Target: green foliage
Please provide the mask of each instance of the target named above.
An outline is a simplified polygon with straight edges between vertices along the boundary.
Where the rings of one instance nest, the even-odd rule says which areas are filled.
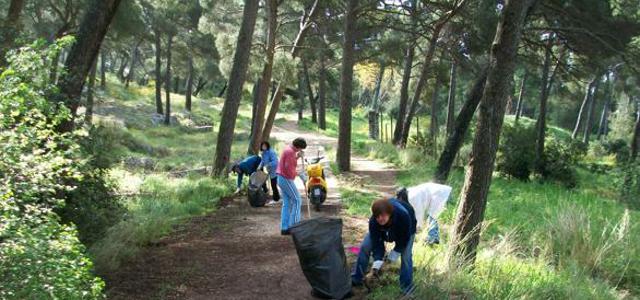
[[[543,169],[540,175],[545,179],[548,179],[559,182],[569,188],[573,188],[578,184],[577,179],[576,172],[574,168],[578,161],[584,154],[584,150],[579,143],[569,143],[557,140],[549,136],[545,144],[544,163]]]
[[[84,254],[84,246],[79,242],[73,224],[63,225],[53,210],[62,208],[64,204],[62,196],[76,188],[73,184],[82,179],[81,173],[87,162],[76,142],[85,133],[79,132],[60,134],[54,128],[69,117],[68,110],[53,105],[43,96],[53,89],[48,84],[48,75],[42,57],[50,54],[59,45],[46,49],[38,42],[29,48],[25,48],[18,54],[10,58],[11,64],[0,76],[0,189],[0,287],[0,299],[93,299],[102,298],[103,282],[91,273],[92,263]]]
[[[496,167],[497,171],[507,176],[516,178],[522,180],[528,180],[531,173],[535,157],[535,147],[532,147],[532,142],[535,141],[535,128],[521,123],[508,123],[503,126],[502,135],[500,141],[499,151],[496,160]]]
[[[616,181],[620,194],[622,201],[637,209],[640,208],[640,162],[636,161],[632,162],[628,162],[622,165],[617,171]]]

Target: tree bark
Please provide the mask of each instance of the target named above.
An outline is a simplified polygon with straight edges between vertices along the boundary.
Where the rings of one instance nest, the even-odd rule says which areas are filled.
[[[429,138],[431,141],[431,145],[433,146],[433,150],[432,153],[436,153],[437,145],[438,125],[439,127],[437,118],[439,110],[438,107],[438,99],[436,95],[437,94],[433,94],[430,105],[431,107],[431,119],[429,129]]]
[[[524,104],[524,97],[526,89],[525,86],[528,75],[528,72],[525,72],[522,79],[516,108],[515,120],[517,123],[520,117],[521,117]]]
[[[611,78],[610,74],[607,74],[607,84],[604,97],[604,103],[600,119],[599,124],[597,135],[597,139],[600,140],[602,136],[606,136],[607,132],[609,107],[610,105],[611,92],[613,83],[611,82]]]
[[[80,97],[84,84],[86,78],[94,62],[110,23],[121,1],[119,0],[92,0],[86,11],[85,15],[76,35],[76,41],[72,46],[65,64],[66,71],[58,83],[59,92],[56,101],[61,102],[71,110],[72,118],[62,123],[58,129],[63,132],[68,132],[74,130],[74,121],[80,101]]]
[[[640,148],[640,107],[636,113],[636,119],[634,132],[631,143],[631,159],[632,161],[636,159],[638,155],[638,151]]]
[[[134,77],[135,65],[138,59],[139,53],[138,49],[141,43],[142,43],[142,39],[140,39],[136,44],[132,52],[130,65],[129,70],[129,71],[125,80],[125,88],[128,88],[131,81],[133,81]]]
[[[584,111],[592,96],[592,90],[594,86],[598,76],[596,76],[593,80],[588,83],[586,89],[584,98],[579,110],[574,128],[572,135],[572,139],[576,139],[579,131],[582,126],[582,124],[584,117]]]
[[[106,90],[106,52],[103,48],[100,52],[100,64],[101,62],[100,69],[100,86],[102,90]]]
[[[393,144],[398,144],[401,140],[403,132],[403,121],[406,115],[409,98],[409,87],[415,52],[415,36],[410,36],[408,40],[410,41],[405,52],[403,66],[403,75],[401,85],[399,105],[398,110],[396,127],[393,133]],[[417,21],[417,0],[411,0],[411,12],[412,25],[415,26]]]
[[[298,72],[298,80],[297,84],[298,88],[297,90],[298,94],[297,96],[298,100],[298,123],[299,123],[303,120],[304,102],[305,95],[304,94],[304,75],[300,69]]]
[[[320,61],[320,65],[318,82],[318,127],[323,130],[327,129],[326,128],[326,73],[327,73],[325,65],[324,55],[321,53]]]
[[[445,23],[441,22],[436,24],[432,37],[430,38],[429,45],[418,81],[414,95],[412,99],[412,108],[419,103],[422,91],[427,81],[429,74],[430,66],[436,49],[437,41],[439,37],[441,31]],[[400,123],[401,132],[398,140],[397,140],[394,131],[394,144],[404,147],[407,141],[403,138],[406,136],[408,137],[408,132],[409,128],[403,127],[408,124],[410,125],[411,120],[405,123],[404,115],[403,113],[403,118],[397,120],[396,127],[397,129]]]
[[[398,144],[401,139],[402,133],[402,121],[406,115],[409,95],[409,86],[413,64],[413,60],[415,55],[415,46],[412,44],[408,46],[408,47],[405,53],[404,60],[403,74],[400,93],[400,100],[398,108],[398,116],[397,114],[398,121],[394,130],[393,144]]]
[[[311,84],[310,77],[308,72],[308,68],[305,60],[302,60],[302,64],[305,83],[308,95],[311,111],[311,121],[317,124],[318,122],[317,116],[318,117],[316,105],[316,99],[315,99]]]
[[[273,96],[271,107],[269,114],[265,122],[265,125],[262,132],[262,138],[267,141],[270,137],[270,133],[274,123],[276,115],[282,100],[284,92],[284,88],[282,85],[278,85]]]
[[[0,29],[0,68],[4,68],[7,64],[6,56],[7,52],[15,47],[15,40],[19,33],[21,28],[20,23],[20,18],[25,4],[25,0],[11,0],[7,14],[6,18],[3,23]]]
[[[261,84],[258,89],[255,118],[252,120],[253,124],[253,129],[251,133],[250,149],[250,153],[257,154],[259,153],[259,145],[264,140],[262,136],[263,126],[267,104],[267,100],[269,93],[269,83],[272,79],[273,61],[276,43],[277,17],[277,12],[278,0],[266,0],[267,20],[267,24],[268,28],[267,33],[267,45],[265,55],[265,63],[263,67],[261,78],[261,82],[266,84]]]
[[[535,158],[534,165],[538,174],[542,174],[544,171],[544,150],[546,130],[546,125],[547,105],[549,89],[548,90],[549,80],[549,76],[553,43],[553,39],[550,35],[547,39],[545,50],[545,57],[542,71],[541,88],[539,110],[536,126],[536,135]]]
[[[536,1],[532,0],[507,0],[502,11],[495,38],[490,50],[489,67],[486,84],[480,106],[480,112],[470,160],[460,198],[455,224],[450,257],[455,257],[461,259],[460,263],[474,263],[480,236],[479,226],[483,220],[487,197],[491,181],[499,138],[505,112],[506,99],[509,93],[509,81],[513,74],[519,41],[527,13]]]
[[[199,94],[202,90],[206,86],[208,82],[201,77],[198,78],[198,84],[197,82],[196,87],[194,91],[193,92],[193,96],[198,96]]]
[[[455,116],[455,104],[456,82],[456,64],[455,60],[452,60],[451,64],[450,77],[450,81],[448,98],[447,119],[446,126],[446,130],[447,136],[451,134],[453,130],[454,126]]]
[[[401,136],[401,141],[400,145],[404,146],[407,145],[410,131],[411,123],[414,116],[418,107],[419,102],[414,100],[411,106],[407,116],[404,120],[402,138]],[[432,97],[432,102],[434,101],[433,98],[437,98],[440,86],[440,81],[437,77]]]
[[[87,89],[87,96],[85,108],[85,116],[84,121],[91,126],[92,122],[94,102],[94,91],[96,75],[97,63],[97,57],[91,69],[88,82]]]
[[[350,171],[351,151],[352,92],[353,74],[353,69],[355,58],[354,52],[357,16],[356,15],[356,10],[359,0],[348,0],[344,26],[344,36],[341,77],[340,92],[340,103],[339,126],[338,146],[336,156],[338,167],[341,172]]]
[[[154,30],[155,56],[155,84],[156,114],[163,114],[162,91],[162,77],[161,62],[162,56],[161,37],[161,33],[159,29]]]
[[[167,58],[165,74],[165,97],[166,95],[165,104],[165,113],[164,124],[168,126],[169,124],[170,126],[171,108],[170,98],[171,90],[170,88],[171,84],[171,67],[172,49],[173,35],[170,33],[167,38],[167,52],[166,56]]]
[[[468,95],[455,121],[454,128],[451,135],[447,136],[447,140],[444,148],[439,158],[435,174],[435,181],[441,183],[446,183],[453,163],[458,153],[464,142],[465,137],[476,110],[482,98],[487,76],[487,70],[486,67],[475,81],[471,91]]]
[[[379,105],[380,98],[380,94],[381,86],[386,66],[384,62],[380,62],[380,67],[375,86],[374,91],[373,100],[370,107],[368,115],[369,138],[376,140],[379,138],[378,125],[378,116],[380,109]]]
[[[588,145],[589,143],[590,135],[592,131],[593,119],[594,112],[595,106],[597,99],[597,94],[599,89],[600,81],[599,75],[595,81],[593,90],[586,117],[584,129],[582,142]]]
[[[216,149],[213,170],[213,174],[217,176],[222,175],[229,161],[237,116],[241,98],[242,89],[245,79],[248,66],[250,51],[246,51],[251,48],[253,34],[256,21],[259,2],[258,0],[245,0],[243,12],[243,17],[238,37],[237,44],[230,76],[229,79],[228,88],[222,112],[222,117],[218,132]]]
[[[194,69],[193,62],[193,56],[191,52],[192,51],[189,51],[188,56],[188,60],[187,65],[188,63],[188,74],[185,95],[185,110],[189,112],[191,112],[192,108],[192,104],[193,84]]]

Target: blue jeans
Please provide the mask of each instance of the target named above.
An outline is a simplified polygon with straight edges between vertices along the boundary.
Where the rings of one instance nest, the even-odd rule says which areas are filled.
[[[429,215],[428,218],[430,225],[427,238],[427,244],[430,244],[439,243],[439,226],[437,220],[433,218]]]
[[[287,230],[294,225],[301,221],[301,196],[297,189],[293,180],[290,180],[282,176],[278,175],[277,180],[277,184],[280,190],[281,195],[280,195],[283,200],[283,203],[281,213],[281,230]]]
[[[413,290],[413,285],[412,283],[413,275],[412,246],[414,241],[415,235],[412,235],[403,253],[401,253],[401,265],[399,281],[400,281],[400,286],[403,292],[407,293]],[[353,268],[352,273],[352,282],[356,284],[362,283],[365,275],[368,270],[369,262],[372,250],[372,242],[369,234],[367,234],[364,239],[360,247],[360,251],[356,263]]]

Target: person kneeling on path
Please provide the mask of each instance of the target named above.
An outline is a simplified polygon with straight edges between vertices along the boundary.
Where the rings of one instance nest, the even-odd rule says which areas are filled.
[[[385,242],[395,242],[395,246],[387,256],[388,261],[393,263],[401,259],[401,266],[399,279],[401,288],[404,294],[412,294],[414,287],[412,282],[413,278],[413,270],[412,251],[416,230],[417,221],[410,204],[406,202],[393,198],[375,201],[371,206],[372,216],[369,221],[369,232],[365,237],[360,247],[360,251],[356,263],[352,271],[352,284],[355,286],[362,286],[368,266],[371,254],[374,260],[371,271],[374,276],[378,276],[382,267],[385,254]]]
[[[237,195],[241,190],[244,175],[250,176],[252,174],[257,171],[262,159],[256,155],[252,155],[237,163],[232,166],[232,171],[237,174],[237,188],[235,192]],[[266,193],[266,185],[263,185],[263,188]]]
[[[293,142],[284,149],[282,153],[276,170],[277,178],[277,184],[282,194],[283,203],[281,213],[281,235],[289,235],[289,228],[301,221],[301,196],[296,187],[294,182],[296,175],[298,157],[299,158],[304,156],[302,150],[307,148],[306,141],[302,138],[295,138]]]
[[[277,202],[280,200],[280,197],[277,185],[277,176],[276,172],[278,164],[278,160],[276,152],[272,149],[269,142],[263,141],[260,146],[262,153],[262,160],[258,168],[261,169],[265,167],[269,175],[270,180],[271,188],[273,192],[273,200]]]

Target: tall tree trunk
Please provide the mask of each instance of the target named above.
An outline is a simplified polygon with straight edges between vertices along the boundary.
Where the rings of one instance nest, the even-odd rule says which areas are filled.
[[[130,83],[134,78],[135,66],[138,59],[139,54],[139,50],[138,49],[141,43],[142,43],[142,39],[140,39],[136,44],[132,52],[131,56],[131,60],[128,73],[125,82],[125,88],[128,88]]]
[[[589,143],[590,135],[592,131],[593,119],[594,112],[595,106],[597,99],[597,94],[599,89],[600,81],[599,75],[594,85],[594,86],[589,105],[586,118],[585,123],[582,142],[588,145]]]
[[[480,112],[470,160],[460,198],[454,229],[454,233],[451,245],[451,257],[461,258],[463,263],[471,263],[475,261],[477,247],[479,243],[480,233],[479,227],[484,218],[487,196],[491,182],[497,148],[505,111],[506,99],[509,93],[509,81],[513,74],[521,32],[528,12],[536,1],[532,0],[507,0],[502,11],[495,38],[490,50],[489,67],[487,80],[480,106]]]
[[[299,123],[303,120],[304,102],[305,95],[304,94],[304,75],[303,73],[300,69],[298,72],[297,93],[299,94],[297,95],[298,101],[298,123]]]
[[[522,112],[524,104],[524,97],[526,89],[526,81],[528,76],[528,72],[525,72],[522,79],[518,98],[517,103],[515,117],[516,122],[518,121],[522,114]]]
[[[430,66],[436,49],[437,41],[439,37],[441,31],[445,23],[441,22],[435,26],[433,34],[429,42],[429,45],[418,81],[414,95],[412,99],[412,108],[419,103],[422,91],[427,81],[429,74]],[[402,119],[398,119],[396,124],[396,128],[398,128],[398,124],[400,124],[401,132],[398,140],[397,140],[394,132],[394,144],[404,147],[406,143],[405,136],[409,137],[408,136],[408,132],[409,128],[404,127],[406,124],[410,125],[411,121],[410,119],[405,123],[404,114]]]
[[[265,113],[267,105],[267,100],[269,93],[269,83],[272,79],[273,61],[276,43],[276,32],[278,23],[277,18],[277,12],[278,0],[266,0],[267,20],[268,27],[267,31],[266,52],[265,63],[263,67],[261,78],[261,82],[267,84],[261,84],[258,89],[255,118],[252,120],[253,124],[253,129],[251,133],[250,152],[257,155],[259,152],[259,145],[264,139],[262,136],[263,128],[263,124],[265,120]]]
[[[549,76],[553,43],[553,37],[549,36],[547,39],[545,50],[545,57],[542,72],[541,87],[539,110],[536,126],[536,135],[535,158],[534,165],[538,174],[542,174],[544,171],[544,150],[546,131],[546,125],[547,105],[549,89],[548,90],[549,80]]]
[[[393,136],[393,144],[398,144],[401,140],[403,128],[403,121],[407,113],[407,109],[409,98],[409,87],[415,52],[415,36],[411,35],[408,39],[410,41],[405,50],[403,65],[403,75],[401,85],[399,106],[398,107],[397,121]],[[411,15],[412,25],[415,26],[417,22],[417,8],[418,0],[411,0]]]
[[[451,63],[450,78],[448,101],[447,115],[446,130],[447,136],[451,134],[453,130],[454,126],[455,116],[455,105],[456,83],[456,62],[454,58]]]
[[[86,108],[84,121],[91,126],[92,122],[94,104],[94,91],[96,75],[97,63],[97,57],[91,69],[88,82],[87,89],[87,96],[85,108]]]
[[[439,112],[438,105],[438,99],[437,94],[434,93],[432,96],[430,105],[431,107],[431,116],[429,130],[429,138],[431,142],[432,147],[433,145],[432,153],[435,153],[437,148],[438,122],[437,117]]]
[[[602,136],[606,136],[607,132],[607,125],[610,102],[611,92],[613,84],[611,80],[610,72],[607,75],[607,85],[605,91],[604,99],[604,103],[600,119],[599,124],[597,135],[597,139],[600,140]]]
[[[385,68],[386,66],[384,62],[380,62],[380,67],[375,86],[374,91],[373,100],[370,106],[368,116],[369,138],[376,140],[379,138],[378,125],[378,116],[380,109],[380,93],[382,81],[384,77]]]
[[[193,96],[198,96],[198,95],[207,84],[208,82],[201,77],[198,78],[198,84],[197,82],[196,87],[194,91],[193,92]]]
[[[316,105],[316,99],[315,99],[311,84],[310,77],[308,72],[308,68],[306,62],[306,60],[302,60],[303,71],[305,83],[309,100],[311,111],[311,121],[317,124],[318,122],[317,116],[318,117]]]
[[[120,66],[117,72],[117,78],[122,82],[124,82],[125,79],[124,72],[126,68],[129,63],[129,59],[130,57],[126,52],[124,53],[123,54],[123,58],[122,58]]]
[[[19,33],[21,28],[20,23],[20,18],[25,4],[25,0],[11,0],[7,14],[6,18],[0,28],[0,68],[4,68],[7,64],[6,57],[7,52],[11,49],[15,48],[15,40]]]
[[[267,141],[270,137],[270,133],[272,128],[283,97],[284,92],[284,88],[282,85],[278,85],[273,96],[271,108],[265,122],[265,125],[262,132],[262,138]]]
[[[175,93],[179,93],[180,77],[179,75],[176,75],[174,78],[173,92]]]
[[[447,137],[444,149],[439,158],[435,174],[435,178],[436,182],[443,183],[447,181],[453,163],[458,153],[464,142],[465,137],[476,110],[482,98],[487,76],[487,68],[484,68],[480,76],[475,81],[471,91],[467,96],[465,101],[455,121],[453,133]]]
[[[405,51],[404,61],[403,74],[400,93],[400,100],[398,108],[398,113],[397,117],[398,121],[394,130],[393,144],[397,144],[400,142],[403,128],[402,129],[403,121],[407,112],[407,108],[409,99],[409,85],[411,77],[411,73],[413,65],[413,61],[415,54],[415,47],[412,42]]]
[[[327,129],[326,128],[326,77],[327,71],[325,65],[324,55],[321,53],[320,61],[320,65],[318,82],[318,127],[323,130]]]
[[[356,10],[359,0],[348,0],[344,26],[344,34],[341,77],[340,92],[340,103],[339,126],[338,146],[336,156],[338,167],[340,171],[349,171],[351,158],[351,141],[352,97],[353,69],[355,59],[354,54],[355,39],[357,15]]]
[[[80,25],[76,37],[76,41],[71,48],[67,59],[65,63],[65,73],[58,83],[58,97],[54,97],[57,102],[62,102],[71,110],[72,118],[62,123],[58,129],[63,132],[68,132],[74,130],[74,121],[80,101],[80,97],[84,84],[86,78],[97,56],[104,37],[121,1],[119,0],[92,0],[87,7],[86,12]]]
[[[100,86],[102,90],[106,90],[106,52],[104,48],[100,51]]]
[[[185,110],[189,112],[191,112],[192,108],[192,104],[193,84],[194,69],[193,62],[193,56],[190,50],[187,51],[189,51],[188,56],[187,69],[188,67],[188,74],[185,95]]]
[[[576,121],[572,135],[572,139],[576,139],[578,135],[579,131],[582,126],[583,121],[584,117],[584,112],[592,96],[592,91],[596,81],[597,81],[598,76],[596,76],[593,80],[588,83],[586,88],[585,95],[584,97],[577,116]]]
[[[638,155],[638,151],[640,148],[640,107],[636,113],[636,119],[634,132],[631,143],[631,159],[632,161],[636,159]]]
[[[218,132],[216,149],[213,170],[213,174],[217,176],[222,175],[230,159],[231,147],[233,140],[235,126],[241,98],[242,89],[245,79],[248,66],[250,51],[246,50],[251,48],[253,34],[256,21],[259,2],[258,0],[245,0],[243,12],[243,17],[239,33],[231,71],[229,79],[228,88],[222,112],[222,117]]]
[[[154,30],[155,56],[155,90],[156,114],[163,114],[162,93],[162,70],[161,61],[162,57],[161,36],[161,31],[158,29]]]
[[[415,114],[418,107],[419,102],[414,100],[411,106],[407,116],[404,120],[403,129],[400,145],[404,146],[407,145],[409,134],[410,132],[411,122]],[[440,84],[440,80],[436,77],[436,82],[434,88],[432,98],[432,102],[434,101],[433,98],[437,98],[439,92]]]
[[[164,125],[170,125],[171,109],[171,105],[170,96],[171,92],[170,88],[171,84],[171,68],[172,48],[173,36],[170,32],[167,37],[167,61],[165,75],[165,93],[166,97],[165,102],[165,112]]]
[[[295,39],[291,49],[290,54],[293,58],[296,58],[300,50],[299,46],[303,43],[306,33],[311,26],[312,22],[311,21],[315,16],[318,12],[318,0],[316,0],[308,14],[307,14],[306,10],[301,18],[298,34]],[[282,96],[276,97],[278,93],[274,93],[274,102],[273,102],[270,110],[269,115],[271,119],[266,121],[264,127],[262,131],[262,139],[268,139],[277,113],[278,112],[280,103]],[[274,91],[281,89],[283,94],[287,86],[282,86],[282,82],[286,82],[288,78],[283,78],[281,82],[276,86]]]

